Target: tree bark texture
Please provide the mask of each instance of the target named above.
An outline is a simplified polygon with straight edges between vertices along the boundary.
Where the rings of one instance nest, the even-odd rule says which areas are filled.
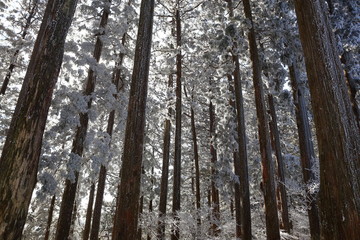
[[[50,236],[50,230],[53,217],[54,208],[55,204],[56,197],[54,194],[53,197],[52,197],[48,213],[48,217],[47,222],[45,233],[44,240],[48,240]]]
[[[252,23],[248,33],[248,37],[250,48],[250,57],[252,62],[253,74],[253,81],[255,92],[255,100],[258,123],[259,138],[262,163],[262,175],[263,181],[262,181],[265,204],[266,225],[267,239],[270,240],[280,239],[279,225],[275,192],[274,173],[274,169],[272,159],[269,131],[268,122],[267,110],[264,93],[263,84],[261,76],[261,65],[256,40],[256,36],[252,16],[251,8],[249,0],[243,0],[244,10],[246,18]]]
[[[27,18],[21,34],[21,39],[24,40],[26,36],[34,18],[38,10],[38,0],[34,0],[32,3],[31,7],[29,10]],[[11,62],[8,69],[7,73],[5,77],[2,85],[0,90],[0,94],[5,95],[8,85],[9,82],[13,71],[16,66],[16,59],[19,53],[20,53],[20,49],[17,49],[14,53],[12,57],[13,60]]]
[[[36,177],[42,142],[42,138],[51,101],[53,90],[57,80],[63,57],[65,39],[72,20],[77,3],[77,0],[49,0],[45,12],[26,74],[4,146],[0,162],[0,239],[5,240],[20,239],[25,222],[32,194],[36,181]]]
[[[318,142],[320,166],[320,190],[319,194],[321,227],[321,239],[357,239],[360,235],[360,180],[359,176],[360,168],[360,133],[352,107],[335,42],[334,34],[330,26],[324,0],[295,0],[295,8],[298,22],[301,41],[304,52],[311,96],[311,100]]]
[[[150,58],[152,34],[154,7],[154,0],[142,0],[141,4],[139,25],[135,51],[134,64],[130,92],[128,110],[128,115],[126,127],[122,161],[122,166],[120,176],[121,180],[119,188],[118,199],[114,220],[114,224],[112,236],[112,240],[132,240],[136,239],[138,222],[139,206],[141,172],[144,138],[145,116]]]
[[[176,102],[175,117],[176,121],[175,125],[175,148],[174,171],[173,198],[173,202],[172,211],[174,215],[176,221],[178,221],[177,213],[180,209],[180,202],[181,194],[180,196],[181,182],[181,134],[182,118],[181,120],[182,112],[182,94],[181,90],[182,80],[182,57],[180,47],[181,49],[181,23],[180,12],[177,8],[175,13],[176,35],[176,44],[178,51],[176,58]],[[179,240],[179,230],[177,226],[173,226],[173,231],[171,235],[171,240]],[[177,7],[179,7],[179,1],[177,1]]]
[[[75,198],[78,182],[79,170],[75,170],[75,180],[66,179],[65,183],[65,187],[62,199],[59,216],[58,224],[56,234],[56,240],[68,239],[69,235],[71,215],[72,214],[70,206],[74,205]],[[79,117],[80,125],[77,127],[75,137],[73,141],[72,153],[80,157],[82,157],[84,149],[84,143],[86,138],[89,120],[88,112],[83,113],[79,113]],[[90,96],[94,91],[96,82],[96,75],[93,69],[90,67],[87,78],[86,83],[85,89],[83,91],[83,95],[90,98],[89,99],[87,104],[88,110],[91,108],[92,100]],[[96,39],[93,55],[97,63],[99,62],[103,46],[104,45],[99,35]],[[100,28],[106,28],[110,11],[110,6],[104,8],[100,22]]]
[[[236,222],[237,228],[236,235],[237,239],[241,237],[245,240],[252,239],[251,228],[250,194],[249,188],[248,169],[247,151],[246,142],[246,135],[245,118],[243,102],[244,102],[243,98],[241,80],[240,72],[239,57],[236,53],[238,47],[236,42],[234,42],[234,47],[233,51],[232,58],[235,68],[233,74],[234,81],[235,103],[237,126],[238,148],[238,156],[234,155],[234,163],[235,173],[239,178],[239,183],[235,183],[235,207],[240,209],[236,211],[236,215],[240,214],[240,216],[236,216],[237,221]],[[233,18],[234,16],[232,2],[232,0],[228,0],[228,8],[230,13],[230,17]]]
[[[268,93],[269,113],[270,111],[271,120],[269,123],[270,127],[271,139],[273,148],[275,151],[277,162],[277,174],[279,182],[278,183],[279,201],[281,213],[282,225],[281,227],[287,232],[290,233],[291,228],[290,224],[288,208],[287,201],[287,197],[285,177],[284,164],[282,155],[281,150],[280,139],[280,135],[277,124],[277,118],[273,95],[269,94]]]
[[[93,212],[93,207],[95,191],[95,184],[93,183],[90,188],[89,198],[88,203],[86,214],[86,218],[85,223],[83,234],[83,240],[88,240],[89,238],[91,224],[91,220]]]
[[[308,184],[315,180],[315,176],[313,171],[313,167],[315,158],[315,154],[312,139],[310,126],[308,116],[306,103],[304,93],[304,87],[299,84],[299,79],[296,67],[293,65],[289,67],[290,77],[292,88],[295,107],[296,120],[298,129],[300,151],[302,171],[304,181],[306,188],[305,187],[306,195],[306,201],[308,208],[308,215],[310,228],[311,238],[312,240],[316,240],[320,239],[320,223],[318,207],[317,202],[317,194],[311,193],[309,190]]]

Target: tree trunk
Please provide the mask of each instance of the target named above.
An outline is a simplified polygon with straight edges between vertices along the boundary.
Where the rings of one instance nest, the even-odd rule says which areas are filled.
[[[120,176],[121,180],[119,188],[118,199],[114,220],[114,224],[112,236],[112,240],[131,240],[136,239],[138,222],[141,172],[143,150],[145,119],[145,115],[150,59],[152,32],[154,9],[154,0],[142,0],[141,4],[139,25],[136,45],[133,71],[130,91],[130,95],[128,109],[128,115],[125,136],[122,160],[122,166]]]
[[[88,240],[89,238],[90,229],[91,225],[91,219],[93,211],[94,196],[95,190],[95,186],[94,182],[91,186],[89,195],[89,199],[87,208],[86,217],[85,225],[83,235],[83,240]]]
[[[211,233],[213,236],[217,236],[220,232],[219,226],[220,220],[220,207],[219,192],[215,184],[215,178],[217,174],[216,168],[217,160],[217,152],[214,146],[213,142],[210,142],[211,164],[211,172],[212,176],[211,187],[212,212],[212,218]],[[215,139],[215,110],[210,98],[209,108],[210,122],[209,120],[210,126],[210,138],[211,140]]]
[[[262,166],[262,172],[263,181],[262,181],[265,204],[266,224],[267,239],[270,240],[280,239],[279,225],[276,201],[274,177],[274,173],[270,141],[268,122],[262,78],[261,77],[261,65],[256,42],[256,36],[252,16],[251,8],[249,0],[243,0],[245,17],[252,23],[248,33],[248,37],[250,49],[250,57],[252,62],[253,74],[253,81],[255,92],[255,99],[258,122],[258,126],[260,146]]]
[[[281,227],[287,232],[290,233],[291,228],[290,224],[288,208],[287,201],[286,184],[285,179],[284,164],[281,151],[280,140],[279,132],[277,124],[277,117],[274,102],[273,95],[269,94],[268,95],[269,109],[271,120],[269,123],[270,127],[271,139],[273,148],[275,151],[277,162],[277,174],[279,179],[278,186],[278,190],[280,194],[278,200],[280,205],[282,225]]]
[[[175,138],[175,148],[174,171],[173,198],[173,202],[172,211],[174,215],[176,221],[178,221],[177,211],[181,210],[180,209],[180,202],[181,194],[180,196],[181,180],[181,129],[182,121],[181,117],[182,113],[181,87],[182,75],[182,66],[181,43],[181,22],[179,8],[179,0],[177,0],[177,7],[175,15],[176,33],[176,44],[178,51],[176,58],[176,104],[175,115],[176,119]],[[177,226],[174,226],[173,231],[171,235],[171,240],[179,240],[179,230]]]
[[[11,123],[3,149],[0,161],[0,239],[12,240],[13,239],[20,239],[25,222],[32,193],[36,183],[36,177],[42,142],[42,138],[51,101],[53,90],[57,80],[63,57],[65,39],[74,14],[77,2],[76,0],[49,0],[45,11],[43,20],[35,43],[34,48]]]
[[[54,194],[51,200],[50,207],[48,213],[48,218],[46,228],[44,240],[48,240],[50,235],[50,230],[53,217],[54,208],[55,204],[55,200],[56,198]]]
[[[69,235],[68,239],[72,239],[74,238],[74,234],[76,219],[77,217],[78,203],[76,202],[75,201],[73,206],[74,206],[72,210],[72,214],[70,228]]]
[[[72,214],[70,206],[74,204],[76,192],[77,187],[78,183],[79,170],[75,170],[75,179],[66,179],[64,192],[60,209],[59,218],[55,239],[58,240],[68,239]],[[88,126],[89,119],[88,112],[83,113],[79,113],[79,118],[80,124],[77,128],[75,136],[73,143],[72,153],[77,156],[81,158],[83,154],[84,147],[84,143],[86,138]],[[84,96],[90,96],[94,91],[95,86],[96,82],[96,76],[94,71],[90,66],[87,79],[85,88],[83,92]],[[97,62],[99,62],[103,46],[100,36],[97,36],[93,56]],[[102,29],[106,28],[109,14],[110,12],[110,6],[103,8],[103,11],[100,23],[100,28]],[[92,100],[90,97],[87,104],[88,110],[91,108]],[[102,35],[106,33],[102,33]]]
[[[163,160],[162,171],[160,191],[159,210],[159,219],[157,232],[159,240],[165,240],[165,228],[164,217],[166,213],[167,196],[168,190],[168,181],[169,169],[170,147],[171,124],[171,120],[166,118],[164,125],[163,148]],[[172,74],[169,77],[169,85],[168,83],[169,88],[172,88],[173,84]],[[171,109],[169,109],[168,112],[169,116],[168,117],[170,118],[171,114]]]
[[[248,172],[248,166],[246,142],[246,132],[244,111],[242,89],[240,72],[239,57],[237,51],[238,46],[236,42],[234,42],[234,47],[232,55],[232,59],[235,66],[235,69],[233,73],[234,82],[235,102],[234,106],[236,110],[238,144],[238,152],[234,154],[234,163],[235,173],[239,178],[239,183],[235,183],[235,208],[241,208],[236,211],[236,224],[237,228],[236,233],[236,237],[238,238],[242,237],[243,239],[248,240],[252,238],[251,231],[251,222],[250,199]],[[228,8],[230,13],[230,17],[233,18],[234,16],[232,2],[232,0],[228,0]]]
[[[29,14],[26,19],[26,21],[21,34],[21,39],[24,40],[27,34],[33,20],[38,10],[38,0],[34,0],[31,7],[29,12],[27,13]],[[20,49],[17,49],[14,53],[12,57],[12,62],[11,62],[4,80],[0,91],[0,94],[5,95],[8,85],[9,82],[13,71],[16,66],[16,64],[15,62],[17,57],[20,52]]]
[[[360,133],[353,110],[336,46],[334,37],[325,8],[324,0],[295,0],[295,9],[298,20],[300,36],[304,52],[310,90],[318,143],[320,164],[320,190],[319,195],[320,201],[321,239],[357,239],[360,234],[360,192],[360,180],[359,176],[360,166]]]
[[[304,90],[302,86],[300,86],[297,71],[294,65],[289,66],[290,77],[292,88],[295,107],[296,119],[298,130],[300,150],[302,171],[303,175],[304,182],[306,186],[305,190],[306,192],[306,198],[305,200],[308,207],[308,213],[311,237],[312,240],[320,240],[320,222],[318,209],[317,202],[317,194],[311,193],[309,190],[309,184],[315,180],[315,176],[313,171],[313,167],[315,158],[315,154],[312,140],[311,131],[308,118],[307,109],[306,103],[304,95]]]

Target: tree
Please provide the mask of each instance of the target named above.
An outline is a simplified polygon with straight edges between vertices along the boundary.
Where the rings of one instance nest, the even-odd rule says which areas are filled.
[[[77,3],[75,0],[60,1],[56,0],[50,0],[47,5],[44,16],[25,77],[3,150],[0,160],[0,166],[1,170],[0,179],[0,239],[20,239],[24,225],[33,190],[36,182],[36,177],[42,141],[42,137],[44,130],[48,112],[51,102],[52,95],[57,79],[61,65],[63,56],[65,39],[73,17]]]
[[[347,90],[345,79],[336,47],[334,37],[325,8],[325,2],[321,0],[312,1],[306,0],[295,0],[295,8],[298,22],[301,41],[303,46],[311,96],[311,102],[313,110],[318,142],[320,165],[320,180],[319,205],[321,224],[321,239],[356,239],[360,234],[360,194],[360,180],[358,173],[360,169],[360,134]]]
[[[127,239],[129,240],[136,239],[137,231],[139,208],[140,182],[144,136],[145,118],[145,113],[147,94],[147,87],[150,61],[150,57],[152,37],[152,30],[154,10],[154,0],[141,0],[140,16],[133,71],[130,93],[127,122],[125,134],[124,150],[122,158],[122,166],[120,175],[121,181],[119,187],[118,198],[114,220],[112,239]]]

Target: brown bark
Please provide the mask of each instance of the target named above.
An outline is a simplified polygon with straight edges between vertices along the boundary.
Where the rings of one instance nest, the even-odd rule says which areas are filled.
[[[55,203],[56,198],[54,194],[53,197],[52,197],[48,213],[48,217],[47,222],[45,233],[44,240],[48,240],[50,235],[50,230],[53,217],[53,215]]]
[[[70,179],[66,179],[65,183],[65,187],[63,195],[60,209],[59,218],[55,239],[58,240],[68,239],[72,214],[70,206],[74,204],[79,174],[78,170],[75,170],[75,179],[71,181]],[[82,158],[84,147],[84,143],[86,138],[88,126],[89,119],[88,112],[83,113],[79,113],[79,117],[80,125],[77,127],[75,137],[73,142],[72,153]],[[94,71],[90,66],[87,79],[85,88],[83,91],[84,96],[90,97],[90,95],[94,92],[96,81],[96,76]],[[97,62],[99,62],[103,46],[100,36],[97,36],[93,56]],[[103,11],[100,23],[100,28],[104,29],[107,25],[108,17],[110,12],[110,8],[106,6]],[[87,104],[88,109],[90,109],[92,104],[92,99],[90,98]]]
[[[89,238],[91,224],[91,220],[93,209],[94,197],[95,189],[95,185],[94,182],[91,186],[89,195],[89,199],[87,209],[86,216],[85,225],[83,233],[83,240],[88,240]]]
[[[295,107],[296,118],[298,130],[300,150],[302,171],[303,175],[304,182],[306,185],[305,192],[306,190],[306,198],[305,200],[308,207],[308,214],[310,229],[311,239],[316,240],[320,239],[320,222],[318,209],[317,202],[317,194],[312,193],[309,191],[308,184],[315,180],[315,176],[313,170],[315,155],[312,139],[310,126],[308,118],[307,108],[304,94],[304,90],[302,86],[300,86],[297,71],[294,65],[289,66],[290,77],[292,88]]]
[[[131,240],[136,239],[137,231],[139,209],[140,183],[143,149],[145,120],[145,115],[150,59],[152,32],[154,9],[154,0],[142,0],[141,4],[139,25],[136,45],[133,71],[130,91],[130,95],[128,109],[128,115],[125,136],[122,160],[122,166],[120,176],[121,180],[119,188],[118,199],[114,220],[112,239],[116,240],[120,239],[125,240]]]
[[[288,208],[287,201],[287,197],[285,177],[284,164],[281,149],[279,132],[277,124],[277,117],[275,108],[273,95],[269,94],[268,95],[269,109],[271,120],[269,123],[270,127],[271,139],[273,148],[275,151],[277,162],[277,175],[279,180],[278,185],[279,196],[278,197],[281,213],[282,227],[286,232],[290,233],[291,228],[290,224]]]
[[[258,122],[258,126],[260,146],[262,166],[262,181],[265,204],[266,225],[267,239],[270,240],[280,239],[279,224],[277,209],[275,192],[274,173],[271,150],[267,113],[262,79],[261,76],[261,65],[256,40],[256,36],[252,16],[251,8],[249,0],[243,0],[245,17],[252,23],[248,33],[248,37],[250,49],[250,57],[252,62],[253,74],[253,81],[255,92],[255,99]]]
[[[24,40],[32,23],[33,19],[35,16],[38,10],[38,0],[34,0],[29,10],[28,15],[26,19],[25,25],[23,27],[21,35],[21,39],[23,39]],[[16,64],[15,62],[17,57],[20,52],[20,49],[17,49],[14,53],[12,57],[12,62],[11,62],[4,80],[0,90],[0,94],[5,95],[8,85],[9,82],[13,71],[16,66]]]
[[[320,180],[319,205],[321,224],[321,239],[357,239],[360,234],[360,192],[360,179],[358,174],[360,170],[360,133],[352,107],[335,42],[334,34],[329,23],[324,0],[295,0],[295,8],[298,22],[301,41],[304,52],[311,96],[311,100],[318,143],[320,166]]]
[[[235,41],[232,55],[232,59],[235,66],[235,69],[233,73],[234,83],[235,101],[234,105],[236,110],[237,129],[238,145],[238,152],[234,154],[234,163],[235,173],[239,178],[239,183],[235,183],[235,193],[236,223],[237,228],[236,233],[237,238],[243,237],[242,238],[247,240],[252,238],[251,231],[251,222],[250,199],[248,172],[248,166],[246,142],[246,132],[244,111],[242,89],[240,72],[239,57],[237,53],[237,44]],[[232,0],[227,0],[230,17],[234,17],[232,2]]]
[[[214,146],[213,142],[210,143],[211,163],[211,172],[212,176],[211,187],[211,197],[212,203],[211,201],[212,209],[212,218],[211,233],[213,236],[217,236],[220,232],[219,226],[220,220],[220,207],[219,192],[215,184],[215,178],[217,173],[216,169],[217,157],[217,152]],[[215,109],[210,99],[209,107],[210,125],[210,132],[211,138],[209,139],[213,139],[215,135]]]
[[[181,180],[181,134],[182,118],[181,120],[182,110],[181,84],[182,78],[182,57],[180,47],[181,49],[181,22],[179,9],[176,9],[175,15],[176,35],[176,45],[178,49],[178,52],[176,56],[176,96],[175,119],[176,121],[175,126],[175,148],[174,171],[173,196],[173,202],[172,211],[175,217],[175,221],[178,221],[177,211],[181,210],[180,209],[180,202],[181,194],[180,196]],[[171,240],[179,240],[179,230],[177,226],[174,226],[171,236]],[[177,1],[177,8],[179,8],[179,1]]]
[[[72,20],[76,6],[76,0],[49,0],[37,38],[24,81],[3,149],[0,161],[0,239],[12,240],[13,239],[20,239],[25,222],[33,190],[35,186],[39,159],[42,142],[42,138],[51,101],[53,90],[55,86],[63,58],[64,44],[68,29]]]

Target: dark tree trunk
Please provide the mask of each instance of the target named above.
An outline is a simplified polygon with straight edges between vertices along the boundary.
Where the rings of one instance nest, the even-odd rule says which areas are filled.
[[[349,95],[335,42],[334,34],[330,26],[324,0],[295,0],[295,9],[298,20],[300,36],[304,52],[310,90],[318,143],[320,166],[320,190],[319,194],[321,227],[321,239],[357,239],[360,234],[360,190],[360,180],[359,176],[360,166],[360,134],[355,115],[352,109]]]
[[[85,225],[83,233],[83,240],[88,240],[89,238],[90,229],[91,225],[91,219],[93,211],[94,196],[95,190],[95,186],[94,182],[91,186],[89,195],[89,199],[87,208],[86,217]]]
[[[131,240],[136,239],[138,222],[141,172],[143,150],[145,119],[145,114],[148,84],[148,79],[150,60],[154,6],[154,0],[142,0],[141,4],[139,25],[136,45],[133,71],[130,91],[130,95],[128,109],[128,115],[125,136],[122,160],[122,166],[120,176],[121,180],[119,188],[118,199],[114,220],[114,224],[112,236],[112,240]]]
[[[92,222],[91,226],[90,239],[93,240],[98,240],[98,237],[100,230],[101,212],[103,201],[107,171],[106,167],[103,165],[101,165],[100,169],[96,196]],[[123,87],[123,82],[121,79],[121,69],[125,55],[124,53],[120,53],[119,58],[113,73],[112,81],[116,87],[118,93]],[[107,126],[107,132],[111,138],[113,134],[113,129],[115,121],[115,110],[112,110],[109,114]],[[126,32],[122,37],[122,45],[125,46],[126,40]],[[131,0],[129,0],[128,5],[131,5]]]
[[[262,174],[263,180],[262,182],[265,204],[266,225],[267,239],[270,240],[280,239],[279,224],[276,201],[274,177],[274,169],[272,159],[267,112],[262,79],[261,76],[261,65],[256,40],[256,36],[252,16],[251,8],[249,0],[243,0],[245,17],[252,23],[248,33],[248,37],[250,49],[250,57],[252,62],[253,72],[253,81],[255,92],[255,99],[258,122],[258,126],[262,166]]]
[[[180,196],[181,180],[181,132],[182,118],[181,120],[182,112],[181,84],[182,70],[182,57],[180,48],[181,46],[181,22],[179,9],[177,9],[175,14],[176,34],[176,45],[178,49],[178,52],[176,56],[176,103],[175,116],[176,120],[175,133],[175,148],[174,171],[173,198],[173,202],[172,211],[174,215],[176,221],[178,221],[177,211],[181,210],[180,209],[180,202],[181,194]],[[177,226],[174,226],[173,231],[171,235],[171,240],[179,240],[179,230]],[[177,8],[179,8],[179,0],[177,0]]]
[[[279,194],[278,199],[280,207],[281,212],[282,226],[281,226],[286,232],[290,233],[291,228],[290,224],[288,208],[287,201],[287,197],[285,177],[283,157],[282,156],[281,149],[279,132],[277,124],[277,117],[274,102],[273,95],[270,94],[268,95],[269,109],[271,120],[269,123],[270,127],[271,139],[273,148],[275,151],[277,162],[277,175],[279,180],[278,185],[278,190]]]
[[[3,149],[0,161],[0,239],[12,240],[13,239],[20,239],[25,222],[32,193],[36,183],[36,177],[42,142],[42,138],[51,101],[53,90],[57,80],[63,57],[65,39],[74,14],[77,2],[76,0],[49,0],[45,11],[43,20],[35,43],[34,48],[11,123]]]
[[[232,55],[232,59],[235,66],[235,69],[233,73],[234,82],[235,102],[234,106],[236,110],[237,129],[238,145],[238,155],[234,155],[234,162],[235,174],[239,177],[239,181],[241,184],[235,182],[235,208],[241,208],[236,211],[236,226],[237,224],[236,237],[241,238],[248,240],[252,238],[251,231],[251,222],[250,199],[249,185],[248,172],[248,166],[246,142],[246,132],[244,111],[242,89],[240,73],[239,57],[237,51],[238,46],[236,42],[234,42],[234,47]],[[228,8],[230,13],[230,17],[234,17],[232,2],[232,0],[228,0]]]
[[[75,202],[73,206],[72,213],[71,222],[70,226],[69,239],[73,239],[74,232],[75,228],[75,226],[77,215],[78,206],[77,204],[79,203]]]
[[[217,159],[217,152],[214,146],[214,142],[210,142],[211,164],[211,171],[212,177],[211,186],[212,214],[212,218],[211,233],[213,236],[217,236],[220,232],[219,226],[220,220],[220,207],[219,192],[215,184],[215,180],[217,173],[216,169]],[[210,99],[209,107],[210,125],[210,139],[214,139],[215,135],[215,109]]]
[[[312,139],[310,126],[308,116],[306,103],[304,93],[304,87],[299,84],[298,74],[296,69],[294,65],[289,66],[290,77],[292,88],[295,107],[296,119],[298,130],[300,150],[302,171],[303,175],[304,182],[306,185],[305,192],[306,190],[306,198],[305,200],[308,207],[308,213],[311,237],[312,240],[320,240],[320,224],[319,213],[317,203],[317,194],[311,193],[308,186],[312,181],[315,181],[315,176],[313,171],[313,167],[315,158],[315,154]]]
[[[166,213],[166,209],[168,189],[169,162],[170,154],[170,147],[171,123],[170,119],[167,119],[166,119],[164,124],[163,147],[163,163],[162,168],[161,185],[160,189],[159,212],[159,219],[157,232],[159,240],[165,240],[165,228],[164,217]],[[173,84],[172,74],[169,77],[169,88],[172,88]],[[168,114],[169,114],[169,118],[171,117],[171,109],[169,109]]]
[[[24,40],[32,23],[33,19],[35,16],[38,10],[38,0],[34,0],[30,9],[28,13],[29,14],[26,19],[26,21],[21,34],[21,38]],[[11,62],[4,80],[0,91],[0,94],[5,95],[8,85],[9,82],[13,71],[16,66],[16,64],[15,62],[17,57],[20,52],[20,49],[17,49],[14,53],[12,57],[13,61]]]
[[[71,221],[71,210],[70,206],[74,204],[76,192],[78,181],[79,172],[75,170],[75,179],[71,180],[66,178],[64,191],[60,209],[59,218],[55,240],[61,240],[68,239],[69,235],[70,225]],[[84,143],[86,138],[88,126],[89,119],[88,112],[78,114],[79,118],[80,124],[77,128],[75,136],[73,143],[72,153],[78,157],[82,157],[84,149]],[[94,70],[90,68],[89,70],[85,88],[82,93],[86,96],[90,96],[94,91],[95,86],[96,82],[96,76]],[[97,62],[99,62],[103,46],[100,36],[97,36],[93,56]],[[107,25],[108,18],[110,11],[110,7],[108,7],[103,9],[103,11],[100,23],[100,28],[104,29]],[[88,109],[91,109],[92,99],[90,98],[87,104]],[[102,35],[106,33],[101,33]]]
[[[52,197],[48,213],[48,218],[46,228],[44,240],[48,240],[50,235],[50,230],[53,217],[53,215],[55,203],[56,198],[54,194],[53,197]]]

